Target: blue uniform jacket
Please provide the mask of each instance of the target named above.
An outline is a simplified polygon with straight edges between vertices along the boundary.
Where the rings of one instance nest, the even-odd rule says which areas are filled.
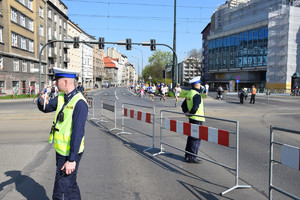
[[[73,130],[71,135],[70,148],[70,155],[68,156],[68,160],[71,161],[75,161],[77,155],[79,151],[80,145],[85,132],[84,129],[88,113],[88,107],[86,103],[82,100],[79,100],[75,106],[73,113],[72,119],[73,123]],[[57,98],[59,97],[54,97],[56,98],[51,99],[47,105],[46,106],[45,110],[43,110],[43,106],[38,100],[38,109],[41,111],[45,113],[56,111],[57,105]],[[65,102],[69,102],[69,101],[78,91],[75,89],[67,95],[64,96],[65,100]]]

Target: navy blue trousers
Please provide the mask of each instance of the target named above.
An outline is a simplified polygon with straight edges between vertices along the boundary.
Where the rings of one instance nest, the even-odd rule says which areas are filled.
[[[185,151],[186,151],[190,152],[196,155],[198,154],[199,146],[200,148],[201,139],[196,138],[189,136],[188,135]],[[185,154],[185,158],[188,158],[192,160],[196,160],[197,158],[197,157],[187,153]],[[198,124],[198,125],[202,125],[202,121],[198,121],[191,119],[189,119],[189,123]]]
[[[80,161],[82,156],[82,153],[78,154],[76,158],[76,169],[69,175],[64,175],[61,169],[67,160],[67,156],[58,155],[60,154],[56,153],[56,172],[55,181],[54,185],[53,196],[52,195],[53,200],[81,200],[81,197],[79,188],[76,181],[79,164]]]

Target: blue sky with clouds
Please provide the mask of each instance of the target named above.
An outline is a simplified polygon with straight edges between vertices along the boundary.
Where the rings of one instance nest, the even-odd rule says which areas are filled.
[[[126,38],[131,38],[133,42],[139,42],[148,41],[155,38],[157,43],[163,43],[173,47],[174,13],[174,0],[154,0],[150,1],[142,0],[69,0],[63,0],[64,4],[68,7],[68,15],[71,20],[87,33],[98,39],[98,37],[104,37],[106,42],[115,42],[121,40],[125,41]],[[210,18],[217,6],[222,5],[226,0],[176,0],[177,8],[177,19],[176,52],[180,62],[185,57],[187,52],[194,48],[199,49],[202,47],[202,37],[201,32],[210,21]],[[131,51],[126,51],[125,47],[115,46],[120,52],[128,56],[129,61],[136,64],[142,65],[142,50],[143,54],[143,61],[145,67],[148,62],[148,58],[153,53],[147,48],[139,46],[135,46]],[[165,47],[156,47],[164,51],[172,51]],[[106,47],[113,47],[113,45],[106,45]],[[141,51],[134,49],[139,48]]]

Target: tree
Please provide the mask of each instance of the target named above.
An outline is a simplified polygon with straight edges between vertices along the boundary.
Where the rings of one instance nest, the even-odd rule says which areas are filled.
[[[198,49],[198,50],[194,48],[195,49],[190,50],[188,53],[188,57],[193,57],[199,59],[201,59],[202,55],[202,49]]]
[[[149,81],[148,79],[150,75],[152,78],[151,82],[154,83],[165,81],[163,79],[163,75],[162,73],[166,66],[166,65],[172,61],[172,54],[169,52],[158,50],[154,52],[153,52],[152,56],[148,58],[149,62],[149,65],[145,66],[145,67],[142,73],[143,78],[146,82],[150,82]]]

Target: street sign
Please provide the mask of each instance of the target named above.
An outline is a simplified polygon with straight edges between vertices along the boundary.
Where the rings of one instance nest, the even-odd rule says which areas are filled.
[[[239,83],[240,81],[241,80],[236,80],[236,83]]]
[[[240,80],[240,76],[238,74],[235,78],[236,80]]]
[[[150,80],[153,78],[150,76],[147,78]]]

